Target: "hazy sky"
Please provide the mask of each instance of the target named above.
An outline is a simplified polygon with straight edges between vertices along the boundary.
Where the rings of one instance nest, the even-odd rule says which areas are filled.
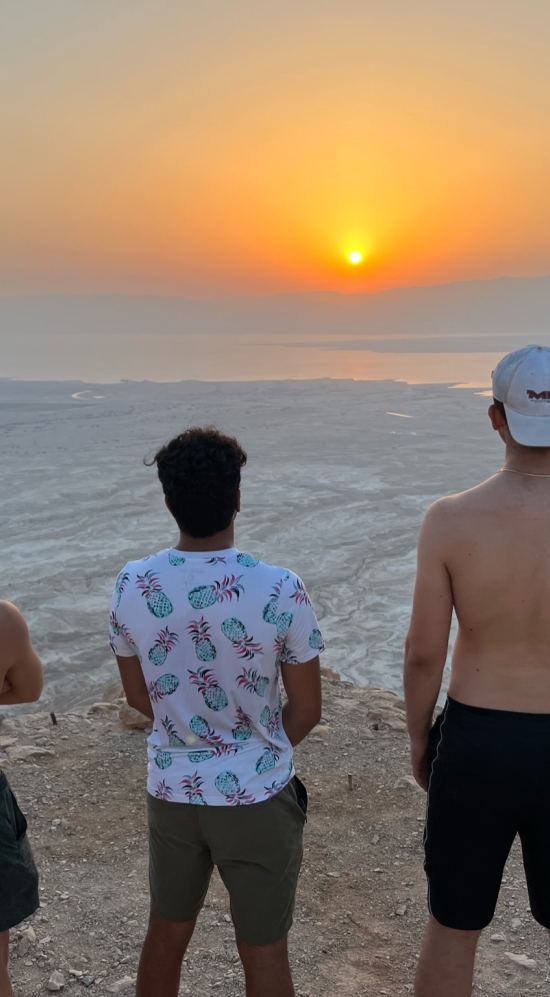
[[[281,0],[12,0],[0,14],[0,116],[2,123],[0,202],[0,292],[154,291],[201,296],[319,289],[360,290],[507,274],[530,275],[550,272],[550,59],[550,5],[547,0],[466,0],[453,4],[430,0]],[[348,251],[358,248],[366,262],[355,270],[345,261]]]

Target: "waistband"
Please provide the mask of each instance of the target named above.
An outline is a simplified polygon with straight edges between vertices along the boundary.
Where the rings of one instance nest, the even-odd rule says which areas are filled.
[[[464,704],[448,696],[445,710],[446,716],[468,716],[503,723],[519,725],[526,725],[532,728],[536,726],[546,727],[550,725],[550,713],[531,713],[515,711],[507,711],[484,708]]]

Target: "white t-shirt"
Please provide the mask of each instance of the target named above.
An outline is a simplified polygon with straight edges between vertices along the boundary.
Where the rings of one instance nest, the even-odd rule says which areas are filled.
[[[111,649],[118,655],[139,657],[156,719],[148,744],[148,792],[156,797],[177,802],[212,805],[236,805],[257,803],[281,791],[294,775],[293,750],[283,728],[279,672],[281,662],[297,664],[309,661],[324,649],[321,633],[304,585],[296,575],[232,548],[213,552],[188,553],[171,548],[126,565],[116,580],[110,619]]]

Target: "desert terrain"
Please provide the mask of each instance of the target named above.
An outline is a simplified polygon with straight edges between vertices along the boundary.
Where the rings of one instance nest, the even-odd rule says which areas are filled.
[[[325,679],[323,720],[297,752],[297,768],[310,793],[309,819],[305,831],[305,855],[290,946],[298,997],[401,997],[412,992],[415,962],[427,916],[422,847],[425,796],[410,778],[402,701],[393,694]],[[145,792],[145,731],[127,729],[118,718],[118,702],[110,702],[83,714],[60,714],[54,727],[48,712],[5,719],[0,726],[0,759],[29,817],[31,838],[41,874],[41,909],[13,934],[13,974],[17,997],[32,997],[58,985],[62,994],[132,994],[148,910]],[[546,934],[530,917],[519,851],[515,845],[506,872],[497,913],[480,946],[474,997],[528,997],[549,993],[550,949]],[[216,875],[183,966],[180,994],[200,997],[211,992],[227,997],[243,995],[243,978],[235,948],[227,895]],[[116,682],[106,692],[106,698],[118,697]],[[516,963],[510,956],[525,957],[527,966]]]
[[[326,665],[353,682],[401,691],[401,660],[414,580],[417,531],[427,505],[440,495],[468,487],[500,468],[502,453],[485,415],[488,399],[477,390],[389,381],[326,381],[214,383],[203,382],[98,384],[0,381],[0,427],[5,473],[0,477],[1,595],[17,603],[28,617],[33,639],[44,661],[46,682],[41,709],[79,710],[93,703],[113,674],[114,663],[107,644],[107,617],[114,579],[125,561],[171,545],[175,536],[174,523],[166,511],[154,469],[145,467],[142,459],[173,434],[193,424],[214,424],[238,436],[250,455],[242,482],[243,508],[237,524],[237,545],[257,556],[296,570],[307,583],[327,641]]]

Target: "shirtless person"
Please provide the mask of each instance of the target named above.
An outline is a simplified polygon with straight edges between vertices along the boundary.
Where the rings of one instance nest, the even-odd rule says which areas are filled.
[[[428,793],[425,847],[430,920],[416,976],[416,997],[471,997],[476,946],[481,933],[493,917],[505,863],[516,834],[521,839],[532,914],[542,926],[550,929],[550,348],[527,347],[503,358],[493,374],[494,402],[488,410],[492,426],[507,446],[503,468],[487,481],[463,493],[439,500],[428,511],[420,533],[417,577],[412,618],[406,646],[405,689],[413,771],[417,781]],[[433,727],[431,723],[444,669],[453,607],[459,623],[447,704]]]
[[[4,774],[0,771],[0,997],[14,997],[8,973],[9,930],[31,915],[39,907],[38,890],[38,876],[26,834],[26,821],[18,806]],[[42,689],[42,664],[31,644],[26,623],[20,611],[10,603],[0,600],[0,707],[10,705],[36,701],[40,696]]]

